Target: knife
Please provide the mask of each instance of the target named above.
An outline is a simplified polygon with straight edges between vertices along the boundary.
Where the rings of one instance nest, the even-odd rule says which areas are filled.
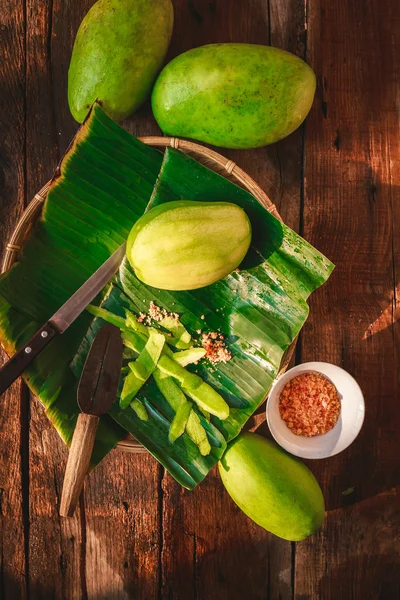
[[[106,285],[118,269],[125,254],[125,242],[100,267],[64,304],[34,335],[0,370],[0,395],[4,393],[8,388],[21,374],[57,334],[62,334],[75,320]]]
[[[78,502],[89,466],[100,416],[107,413],[115,401],[121,374],[123,345],[120,330],[112,324],[106,324],[100,329],[93,342],[87,357],[78,386],[77,397],[78,404],[82,412],[79,414],[70,449],[64,480],[60,506],[60,515],[64,517],[73,515]]]

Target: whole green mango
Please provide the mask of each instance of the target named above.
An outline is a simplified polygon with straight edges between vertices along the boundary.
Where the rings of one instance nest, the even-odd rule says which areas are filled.
[[[324,499],[319,485],[311,471],[298,459],[290,455],[274,442],[256,434],[243,432],[229,444],[219,465],[219,471],[223,484],[234,501],[249,518],[268,531],[286,540],[299,541],[313,534],[321,527],[324,517]]]
[[[146,212],[135,224],[127,239],[127,257],[138,278],[145,283],[153,287],[170,290],[188,290],[200,288],[211,284],[233,271],[242,261],[248,250],[251,239],[251,224],[246,214],[238,205],[222,202],[204,202],[183,200],[165,203]]]
[[[99,0],[93,6],[82,21],[75,40],[68,75],[68,100],[72,115],[79,122],[83,121],[94,101],[98,100],[107,114],[116,121],[120,121],[132,114],[145,100],[162,65],[169,45],[173,26],[173,9],[171,0]]]
[[[282,139],[298,128],[308,114],[313,101],[316,85],[315,74],[307,64],[295,55],[273,47],[258,45],[229,43],[209,45],[187,51],[170,62],[159,75],[152,94],[152,106],[154,115],[162,131],[167,135],[188,137],[222,147],[244,149],[264,146]]]

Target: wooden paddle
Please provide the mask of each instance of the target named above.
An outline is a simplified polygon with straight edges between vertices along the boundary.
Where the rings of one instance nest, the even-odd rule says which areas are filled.
[[[113,404],[118,390],[122,363],[122,354],[123,348],[120,330],[112,324],[106,324],[99,331],[93,342],[85,363],[78,387],[77,398],[78,404],[82,412],[78,417],[71,445],[64,480],[60,508],[60,515],[64,517],[72,516],[77,505],[89,467],[100,416],[107,413]]]

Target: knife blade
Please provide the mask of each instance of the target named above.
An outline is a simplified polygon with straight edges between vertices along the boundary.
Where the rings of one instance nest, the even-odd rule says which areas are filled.
[[[118,248],[60,308],[17,352],[0,370],[0,395],[4,393],[8,388],[40,353],[57,334],[62,334],[75,320],[111,279],[118,269],[125,254],[125,243]]]
[[[77,505],[89,466],[100,416],[108,412],[114,403],[118,389],[121,372],[123,347],[121,334],[119,329],[113,325],[107,324],[100,329],[91,346],[79,382],[77,394],[77,400],[82,412],[79,414],[72,441],[64,479],[60,508],[60,516],[72,516]]]

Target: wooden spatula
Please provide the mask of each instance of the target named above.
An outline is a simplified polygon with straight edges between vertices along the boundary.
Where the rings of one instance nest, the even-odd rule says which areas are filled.
[[[92,344],[78,385],[77,400],[82,413],[79,414],[71,445],[64,479],[60,509],[60,515],[64,517],[73,515],[78,502],[89,466],[100,416],[108,412],[115,401],[119,383],[122,363],[122,354],[123,348],[120,330],[111,324],[106,324],[99,331]]]

